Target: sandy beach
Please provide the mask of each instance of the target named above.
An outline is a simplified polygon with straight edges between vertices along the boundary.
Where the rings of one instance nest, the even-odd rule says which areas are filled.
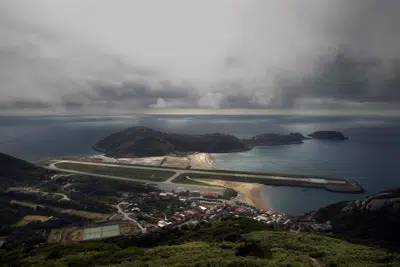
[[[243,202],[247,204],[252,205],[260,209],[268,209],[267,204],[262,195],[262,184],[252,183],[235,182],[215,179],[194,179],[211,185],[215,185],[233,189],[239,192],[239,196],[238,201]]]
[[[192,169],[214,169],[214,162],[210,154],[208,153],[196,153],[189,156],[189,157],[191,161],[190,164]]]

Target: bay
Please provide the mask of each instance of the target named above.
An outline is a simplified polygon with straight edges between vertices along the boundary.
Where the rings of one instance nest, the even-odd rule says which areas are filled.
[[[193,134],[215,132],[229,133],[243,138],[262,133],[281,133],[300,132],[306,135],[318,130],[338,130],[349,136],[349,140],[340,142],[311,140],[306,140],[304,144],[272,147],[259,147],[247,152],[213,155],[218,168],[249,171],[286,173],[340,177],[355,180],[366,189],[366,193],[360,195],[340,194],[318,189],[306,189],[290,187],[275,187],[265,186],[264,193],[270,208],[290,214],[298,214],[340,201],[357,198],[391,188],[400,187],[400,178],[398,174],[398,167],[400,163],[400,120],[394,117],[304,116],[212,116],[166,115],[162,116],[148,115],[126,115],[122,116],[42,116],[20,117],[0,117],[0,152],[12,155],[33,162],[54,157],[98,155],[91,147],[95,142],[111,133],[136,125],[143,125],[164,131]]]

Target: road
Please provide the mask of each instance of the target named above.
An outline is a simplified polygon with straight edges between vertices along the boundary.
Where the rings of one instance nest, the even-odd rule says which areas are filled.
[[[74,163],[92,165],[119,167],[135,168],[153,170],[168,170],[170,169],[161,168],[128,166],[123,165],[109,164],[96,163],[76,161],[66,160],[60,160],[55,162],[44,168],[74,174],[84,175],[103,178],[137,182],[142,183],[148,183],[153,184],[159,188],[163,190],[172,191],[172,190],[179,191],[179,188],[184,188],[188,190],[196,190],[202,192],[217,192],[222,194],[225,190],[224,188],[211,186],[205,186],[186,184],[181,184],[170,182],[186,170],[179,170],[171,177],[167,180],[163,182],[157,182],[146,180],[136,179],[110,175],[96,174],[91,173],[72,170],[60,168],[54,165],[58,163]],[[170,171],[175,171],[174,169]]]
[[[60,160],[52,163],[47,167],[46,168],[62,172],[65,172],[75,174],[86,175],[90,176],[106,178],[113,179],[129,181],[134,181],[144,183],[148,182],[157,184],[161,182],[155,182],[147,180],[136,179],[110,175],[97,174],[86,172],[77,171],[73,170],[60,168],[56,166],[56,164],[61,163],[73,163],[87,165],[107,166],[114,167],[126,167],[124,166],[119,165],[107,164],[103,165],[98,163],[93,163],[76,161],[64,160]],[[132,166],[128,166],[129,169]],[[138,169],[144,169],[142,168],[138,167],[140,168]],[[160,169],[155,169],[158,170]]]
[[[346,182],[342,180],[338,180],[319,178],[306,178],[290,177],[276,176],[256,174],[246,174],[230,172],[217,172],[196,170],[168,168],[147,166],[133,166],[116,164],[104,163],[89,162],[66,160],[59,160],[49,165],[51,169],[56,169],[66,171],[66,169],[62,169],[55,166],[55,164],[62,163],[68,163],[88,165],[93,165],[109,167],[117,167],[124,168],[141,169],[159,171],[172,171],[176,173],[164,182],[169,183],[178,176],[183,173],[204,174],[226,176],[240,177],[251,178],[270,179],[290,181],[306,181],[311,183],[320,184],[333,184],[335,185],[346,184]],[[130,178],[125,179],[135,180],[136,179]],[[142,179],[137,181],[143,181]]]
[[[57,160],[49,165],[47,168],[54,170],[76,174],[88,175],[92,176],[115,179],[140,182],[148,182],[164,188],[175,188],[177,184],[172,183],[173,179],[184,173],[187,174],[196,174],[211,175],[228,176],[244,178],[255,178],[260,179],[260,183],[266,182],[262,179],[275,180],[278,182],[284,181],[289,182],[286,186],[294,186],[299,185],[322,188],[328,189],[330,187],[334,188],[334,186],[339,193],[341,191],[341,187],[347,190],[347,192],[357,191],[357,185],[348,181],[340,179],[329,179],[309,177],[289,177],[258,174],[237,173],[233,172],[192,170],[188,169],[168,168],[148,166],[133,166],[116,164],[106,163],[88,162],[69,160]],[[163,182],[152,182],[154,181],[136,179],[117,176],[96,174],[60,168],[55,165],[59,163],[66,163],[101,166],[149,170],[160,171],[170,171],[175,172],[175,174]],[[191,185],[185,184],[178,184],[182,187],[189,188],[196,188],[195,191],[202,187],[204,190],[204,186]],[[303,185],[305,181],[307,184]],[[271,184],[275,184],[272,181]]]
[[[66,195],[61,193],[56,193],[43,191],[40,189],[35,188],[31,187],[11,187],[6,190],[9,191],[10,191],[26,193],[40,193],[44,195],[57,195],[62,197],[61,201],[62,200],[68,201],[72,200]]]
[[[121,205],[128,204],[130,203],[122,202],[117,205],[118,213],[122,214],[126,219],[135,223],[142,232],[142,233],[146,233],[146,228],[141,225],[138,221],[134,219],[129,216],[130,213],[126,213],[122,210]]]
[[[62,197],[61,201],[62,200],[70,201],[71,200],[67,195],[60,193],[49,193],[51,194],[58,195]]]

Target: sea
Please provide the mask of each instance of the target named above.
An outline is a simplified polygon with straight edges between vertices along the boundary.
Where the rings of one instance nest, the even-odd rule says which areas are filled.
[[[304,116],[282,115],[258,116],[182,115],[122,115],[118,116],[0,116],[0,152],[33,162],[58,157],[99,155],[91,148],[94,143],[112,133],[131,126],[142,125],[165,131],[192,134],[222,132],[244,138],[263,133],[284,133],[299,132],[306,135],[318,130],[337,130],[350,138],[344,141],[305,140],[304,144],[267,147],[258,147],[246,152],[212,155],[217,168],[233,170],[340,177],[357,181],[367,191],[362,194],[341,194],[318,189],[310,189],[291,187],[263,186],[263,194],[268,206],[274,210],[293,215],[298,215],[336,202],[355,199],[400,186],[399,166],[400,162],[400,117],[364,116],[332,116],[312,115]]]

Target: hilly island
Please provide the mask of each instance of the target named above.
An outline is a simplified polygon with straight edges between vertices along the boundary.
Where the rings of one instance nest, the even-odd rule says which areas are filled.
[[[248,139],[240,139],[232,135],[219,133],[194,135],[186,134],[167,133],[141,126],[135,126],[116,133],[114,133],[99,141],[92,147],[99,152],[104,152],[106,156],[115,157],[142,157],[161,156],[169,154],[184,154],[196,152],[217,153],[222,153],[239,152],[249,150],[256,146],[270,146],[296,144],[302,144],[304,140],[309,139],[298,133],[287,134],[289,135],[270,133],[260,134]],[[309,136],[318,138],[322,135],[324,139],[337,138],[336,132],[329,131],[315,133]]]

